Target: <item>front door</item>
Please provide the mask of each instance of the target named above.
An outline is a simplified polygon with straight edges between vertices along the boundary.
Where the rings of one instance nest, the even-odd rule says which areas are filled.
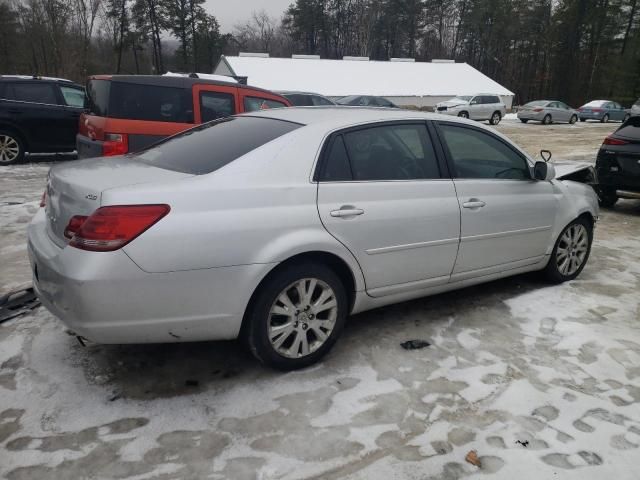
[[[454,176],[454,181],[461,210],[461,235],[460,248],[452,276],[452,281],[489,274],[535,263],[543,258],[550,243],[556,208],[551,182],[532,180],[529,166],[525,157],[497,136],[478,128],[447,123],[440,123],[439,128]]]
[[[369,124],[332,135],[324,151],[319,172],[318,207],[321,219],[326,229],[352,252],[358,261],[364,273],[367,291],[371,296],[382,296],[447,283],[457,255],[460,224],[460,213],[452,179],[441,177],[440,170],[425,123],[400,123]]]

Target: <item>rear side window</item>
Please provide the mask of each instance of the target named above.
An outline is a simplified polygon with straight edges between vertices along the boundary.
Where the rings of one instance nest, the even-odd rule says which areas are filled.
[[[284,103],[277,101],[263,98],[255,97],[244,97],[244,108],[245,112],[249,112],[269,109],[272,108],[278,108],[287,107]]]
[[[84,90],[77,88],[65,86],[60,86],[60,89],[65,101],[66,105],[74,107],[83,107],[85,103],[85,97]]]
[[[362,181],[406,180],[440,178],[436,158],[425,124],[399,124],[372,127],[344,133],[340,141],[336,139],[330,147],[321,180],[326,181],[355,180]]]
[[[87,90],[86,88],[88,106],[90,113],[94,115],[106,117],[108,112],[109,98],[111,84],[111,80],[100,80],[92,79],[87,84]]]
[[[7,98],[18,101],[55,105],[58,103],[56,93],[53,85],[49,83],[34,83],[21,82],[19,83],[8,84],[6,93]]]
[[[616,135],[636,140],[640,140],[640,116],[632,116],[616,131]]]
[[[440,127],[454,167],[456,178],[471,179],[515,179],[519,180],[530,179],[530,173],[526,160],[500,140],[489,134],[476,129],[445,124],[441,124]]]
[[[301,94],[287,94],[286,96],[291,102],[294,106],[312,106],[311,98],[307,95]]]
[[[142,152],[131,154],[130,157],[144,163],[169,170],[198,175],[211,173],[253,150],[302,126],[301,124],[268,118],[244,117],[228,117],[223,119],[198,126],[172,137]]]
[[[203,123],[217,119],[233,115],[235,113],[234,100],[234,96],[230,94],[217,92],[202,91],[200,94],[200,103],[201,119]]]
[[[311,98],[314,106],[330,106],[334,104],[329,100],[323,97],[315,95],[314,94]]]
[[[181,123],[193,123],[193,113],[191,89],[129,83],[112,81],[110,91],[109,99],[108,116],[112,118]]]

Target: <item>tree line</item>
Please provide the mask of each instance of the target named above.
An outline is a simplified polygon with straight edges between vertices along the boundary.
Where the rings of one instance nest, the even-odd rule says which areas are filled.
[[[80,81],[90,73],[162,73],[168,70],[211,72],[221,54],[236,54],[240,51],[266,52],[273,56],[289,56],[294,53],[317,54],[324,58],[341,58],[346,55],[367,56],[374,60],[387,60],[394,57],[409,57],[421,61],[444,58],[468,63],[516,93],[516,104],[537,98],[558,98],[576,106],[593,97],[611,98],[627,106],[640,96],[640,20],[638,0],[297,0],[277,19],[263,11],[254,13],[246,22],[223,34],[215,17],[204,9],[204,0],[0,0],[0,72],[64,76]]]

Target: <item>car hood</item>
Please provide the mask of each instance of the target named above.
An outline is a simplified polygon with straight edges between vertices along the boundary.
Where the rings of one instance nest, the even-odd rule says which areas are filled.
[[[556,177],[554,178],[561,180],[577,172],[585,170],[592,169],[594,165],[584,162],[576,162],[565,160],[560,160],[552,162],[556,172]]]

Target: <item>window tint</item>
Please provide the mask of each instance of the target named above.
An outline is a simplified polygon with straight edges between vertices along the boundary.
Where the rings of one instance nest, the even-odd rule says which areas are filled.
[[[346,149],[342,135],[335,136],[327,152],[326,159],[323,173],[322,171],[321,179],[325,181],[348,181],[353,179],[352,174]]]
[[[165,169],[198,175],[212,172],[253,150],[275,139],[300,127],[300,124],[267,118],[243,117],[228,117],[214,122],[200,125],[159,143],[144,151],[129,155],[134,159]]]
[[[476,129],[460,127],[451,125],[441,124],[440,128],[455,168],[457,178],[518,179],[530,179],[530,173],[526,160],[500,140],[488,134]]]
[[[110,90],[108,116],[114,118],[118,118],[153,121],[185,123],[193,123],[193,113],[191,89],[138,84],[112,81]]]
[[[616,131],[616,135],[621,136],[628,138],[640,140],[640,116],[632,116]]]
[[[85,97],[84,90],[72,87],[60,86],[60,89],[64,98],[65,102],[68,106],[77,107],[84,107],[85,101]]]
[[[256,97],[244,97],[244,108],[245,112],[249,112],[263,110],[273,108],[278,108],[287,107],[284,103],[277,101]]]
[[[345,133],[343,136],[354,180],[360,181],[383,180],[401,180],[439,178],[439,171],[433,148],[430,141],[425,125],[400,124],[368,128]]]
[[[234,101],[234,96],[227,93],[204,91],[200,91],[200,103],[201,119],[203,123],[235,114]]]
[[[314,106],[330,106],[334,104],[329,100],[323,97],[316,95],[312,95],[311,98]]]
[[[54,105],[58,103],[54,87],[51,83],[20,83],[9,84],[7,95],[8,98],[19,101],[30,102]]]

